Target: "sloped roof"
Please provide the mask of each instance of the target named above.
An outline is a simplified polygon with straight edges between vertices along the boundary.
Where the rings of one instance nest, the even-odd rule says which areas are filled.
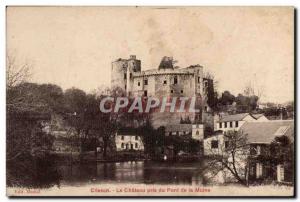
[[[275,121],[257,122],[247,122],[242,125],[240,129],[244,134],[248,134],[248,141],[251,143],[271,143],[272,140],[277,136],[285,135],[291,138],[291,140],[294,140],[294,120],[273,120]]]
[[[175,124],[173,125],[166,125],[165,127],[165,131],[168,132],[173,132],[177,131],[179,132],[188,131],[192,131],[192,124]]]
[[[133,128],[129,128],[127,127],[125,128],[121,128],[117,131],[117,135],[130,136],[137,136],[138,134],[138,133],[137,129]]]
[[[262,114],[252,114],[252,116],[256,119],[260,118],[261,117],[265,115]]]
[[[220,118],[220,122],[224,122],[235,121],[239,121],[243,120],[246,116],[250,115],[251,116],[249,113],[239,113],[241,114],[226,115],[225,115]]]

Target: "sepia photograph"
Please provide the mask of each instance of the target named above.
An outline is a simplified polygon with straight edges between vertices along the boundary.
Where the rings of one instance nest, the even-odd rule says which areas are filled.
[[[6,196],[13,197],[70,196],[111,197],[295,197],[295,102],[295,8],[290,6],[229,6],[225,7],[177,6],[28,6],[6,6]]]

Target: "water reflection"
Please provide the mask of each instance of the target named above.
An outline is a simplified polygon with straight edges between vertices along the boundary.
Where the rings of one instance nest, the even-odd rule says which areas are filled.
[[[199,185],[202,184],[201,165],[199,162],[193,163],[176,163],[154,162],[133,161],[131,162],[105,163],[94,163],[70,165],[63,165],[59,166],[59,170],[62,176],[61,184],[75,186],[77,185],[99,183],[132,183],[155,184],[195,184]]]

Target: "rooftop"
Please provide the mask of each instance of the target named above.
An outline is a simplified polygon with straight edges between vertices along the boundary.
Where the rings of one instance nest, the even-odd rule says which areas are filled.
[[[220,122],[225,122],[236,121],[240,121],[244,119],[245,117],[249,115],[251,116],[253,116],[248,113],[239,113],[241,114],[226,115],[224,115],[224,116],[220,118]]]
[[[138,135],[138,133],[137,129],[133,128],[129,128],[125,127],[127,128],[121,128],[117,131],[117,135],[128,136],[134,136]]]
[[[271,143],[271,142],[276,136],[280,136],[285,135],[289,137],[290,137],[292,141],[294,138],[294,120],[274,120],[276,121],[256,122],[248,122],[244,123],[240,129],[243,133],[248,134],[248,141],[251,143]]]
[[[252,114],[252,116],[256,119],[260,118],[261,117],[265,115],[262,114]]]
[[[166,125],[165,127],[165,131],[168,132],[177,131],[175,132],[179,131],[178,132],[188,131],[192,131],[192,124],[176,124],[172,125]]]

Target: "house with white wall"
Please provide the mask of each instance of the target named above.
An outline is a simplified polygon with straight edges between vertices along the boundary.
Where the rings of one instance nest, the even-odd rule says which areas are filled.
[[[271,120],[266,121],[252,121],[243,123],[239,128],[240,133],[246,134],[247,144],[245,147],[245,152],[249,158],[244,158],[249,160],[249,163],[243,162],[238,162],[244,166],[248,165],[249,174],[249,178],[255,180],[264,178],[273,177],[271,173],[273,172],[274,168],[270,167],[266,162],[259,160],[263,156],[267,155],[271,155],[269,146],[273,140],[277,137],[281,136],[285,136],[289,137],[291,141],[294,141],[294,120]],[[226,149],[230,143],[226,137],[226,132],[219,130],[220,131],[215,131],[213,135],[204,139],[203,143],[205,156],[217,156],[219,155],[226,156]],[[287,179],[286,169],[284,165],[278,164],[275,169],[276,171],[276,180],[281,182]]]
[[[204,155],[207,156],[215,156],[222,155],[225,150],[225,140],[223,131],[219,130],[217,131],[215,131],[213,135],[209,137],[204,139],[203,141]]]
[[[268,120],[263,122],[264,121],[251,122],[245,123],[240,129],[243,133],[247,134],[247,136],[250,148],[249,155],[250,159],[249,164],[249,177],[253,179],[258,179],[271,177],[270,174],[273,168],[266,164],[266,162],[257,160],[260,156],[273,155],[269,153],[270,151],[270,145],[272,141],[274,141],[275,137],[286,136],[292,141],[294,141],[294,120],[271,120],[273,121]],[[287,178],[287,174],[285,177],[286,169],[281,163],[276,166],[277,171],[276,174],[277,181],[285,181]]]
[[[220,115],[219,119],[217,122],[216,127],[218,128],[214,129],[217,131],[220,130],[224,132],[226,132],[232,130],[239,130],[239,129],[244,123],[249,122],[256,121],[255,117],[254,117],[249,113],[240,113],[242,114],[224,115]]]
[[[262,114],[257,114],[243,113],[239,113],[241,114],[225,115],[220,115],[217,118],[215,126],[215,130],[221,130],[224,132],[226,132],[232,130],[239,130],[244,123],[249,122],[261,122],[270,121]]]
[[[143,143],[141,134],[137,134],[139,133],[134,129],[130,128],[122,128],[117,131],[115,136],[116,150],[119,151],[144,151],[144,145]]]
[[[202,141],[204,137],[204,125],[202,124],[171,124],[165,126],[165,136],[170,136],[174,135],[181,136],[189,136],[193,139],[197,140]]]

